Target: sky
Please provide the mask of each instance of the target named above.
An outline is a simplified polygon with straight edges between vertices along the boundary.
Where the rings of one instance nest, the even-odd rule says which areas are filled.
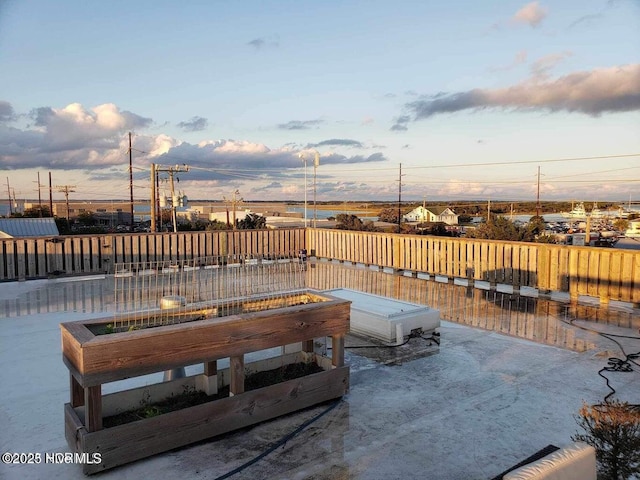
[[[43,198],[48,198],[48,172],[52,177],[54,199],[63,199],[62,186],[71,187],[70,200],[129,199],[129,131],[135,199],[150,198],[150,164],[187,171],[176,173],[176,188],[192,199],[218,200],[237,192],[246,200],[303,200],[305,194],[320,201],[377,200],[401,200],[535,200],[539,188],[541,200],[612,201],[640,200],[640,0],[477,1],[451,0],[352,1],[314,0],[172,1],[0,0],[0,198],[38,199],[38,173]],[[167,174],[162,173],[161,191],[168,192]]]

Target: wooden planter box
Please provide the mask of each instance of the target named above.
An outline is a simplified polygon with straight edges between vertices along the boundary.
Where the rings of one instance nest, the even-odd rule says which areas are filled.
[[[350,302],[313,291],[306,291],[311,303],[262,311],[210,318],[125,332],[98,335],[94,333],[102,326],[113,322],[113,318],[65,323],[61,324],[63,360],[70,372],[70,402],[65,405],[65,434],[71,450],[78,453],[101,453],[102,462],[98,464],[84,464],[84,474],[94,473],[270,419],[344,395],[349,385],[349,367],[344,365],[344,337],[349,330]],[[139,405],[141,397],[161,400],[190,387],[214,395],[224,384],[229,386],[230,396],[195,406],[118,426],[103,428],[103,417]],[[155,372],[160,372],[197,363],[204,363],[204,374],[102,396],[102,384]],[[244,379],[247,372],[265,370],[289,363],[302,362],[316,362],[324,371],[245,392]],[[251,352],[302,342],[303,351],[245,365],[244,355]],[[313,353],[313,339],[326,336],[332,336],[332,359]],[[230,369],[218,371],[216,360],[229,357]]]

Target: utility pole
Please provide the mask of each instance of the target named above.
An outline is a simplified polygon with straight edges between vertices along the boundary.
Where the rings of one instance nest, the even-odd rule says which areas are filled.
[[[307,178],[307,161],[305,156],[302,152],[298,156],[304,164],[304,223],[305,229],[307,226],[307,185],[308,187]],[[235,228],[235,220],[234,222],[234,230]],[[235,209],[234,212],[235,215]]]
[[[151,189],[150,202],[150,222],[151,220],[150,228],[151,232],[156,232],[156,178],[155,163],[151,163],[150,174]]]
[[[320,155],[316,150],[314,161],[314,167],[313,194],[314,208],[313,227],[316,228],[317,224],[317,215],[316,194],[317,190],[316,187],[317,169],[319,165],[320,159]]]
[[[52,178],[50,170],[48,173],[49,179],[49,200],[50,216],[52,217],[54,216],[53,212],[53,208],[52,189],[53,191],[52,184]]]
[[[156,195],[155,199],[156,205],[156,210],[158,217],[157,226],[162,231],[162,217],[160,203],[160,195],[159,180],[160,182],[159,176],[158,167],[156,164],[155,169],[155,181]]]
[[[174,232],[177,232],[177,223],[176,202],[177,198],[175,194],[174,181],[174,174],[180,172],[188,172],[190,167],[185,164],[181,165],[183,166],[177,165],[169,167],[157,166],[155,167],[156,172],[166,172],[169,174],[170,182],[172,210],[172,218],[173,228]]]
[[[237,229],[236,220],[236,208],[237,204],[243,201],[243,198],[239,197],[239,190],[236,189],[233,193],[231,202],[232,206],[232,219],[233,223],[232,227],[234,230]],[[228,207],[227,209],[227,226],[229,223]],[[225,202],[230,202],[226,197],[222,197]]]
[[[132,134],[130,131],[128,135],[129,141],[129,176],[130,198],[130,216],[131,214],[130,223],[130,231],[133,232],[134,218],[134,208],[133,185],[133,180],[132,157]]]
[[[537,195],[536,212],[536,216],[540,216],[541,212],[540,195],[540,166],[538,166],[537,175]]]
[[[487,224],[490,224],[491,222],[491,202],[489,198],[488,202],[487,213]]]
[[[13,212],[12,208],[11,193],[9,181],[9,177],[8,176],[6,182],[8,195],[9,215],[11,216]]]
[[[77,186],[73,185],[60,185],[56,187],[60,193],[61,192],[64,193],[66,201],[66,215],[67,223],[69,223],[69,193],[75,192],[75,190],[72,190]]]
[[[41,189],[40,176],[38,171],[37,174],[37,178],[38,178],[37,182],[38,190],[39,210],[39,216],[41,219],[43,215],[42,212],[42,204],[41,193]]]
[[[402,181],[402,165],[400,162],[399,167],[399,177],[398,184],[399,182],[398,191],[399,191],[398,198],[398,233],[401,233],[401,220],[402,222],[401,209],[402,184],[401,179]]]

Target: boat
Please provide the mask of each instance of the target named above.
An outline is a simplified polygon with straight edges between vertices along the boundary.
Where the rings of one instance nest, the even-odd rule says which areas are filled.
[[[583,202],[579,202],[570,212],[561,212],[560,214],[565,218],[573,219],[578,220],[582,219],[583,220],[587,218],[587,213]]]
[[[608,216],[607,212],[603,211],[598,208],[597,203],[594,202],[592,209],[589,215],[592,219],[599,219],[603,218],[608,217]]]
[[[640,238],[640,221],[630,221],[628,227],[624,233],[624,236],[630,238]]]
[[[573,220],[586,220],[588,216],[592,219],[602,219],[607,218],[611,216],[609,212],[599,209],[597,204],[595,201],[590,212],[587,212],[585,207],[584,202],[580,202],[569,212],[561,212],[560,214],[565,218]]]

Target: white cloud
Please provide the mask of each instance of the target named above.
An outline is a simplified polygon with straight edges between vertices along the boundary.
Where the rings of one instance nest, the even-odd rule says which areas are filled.
[[[518,23],[525,23],[533,27],[538,27],[547,15],[547,9],[540,6],[538,2],[534,0],[534,2],[529,3],[516,12],[512,19],[513,22]]]
[[[524,82],[501,89],[475,89],[467,91],[423,97],[419,100],[408,103],[404,107],[414,115],[399,117],[405,119],[399,126],[406,128],[408,122],[423,119],[438,114],[489,108],[499,108],[517,110],[537,110],[575,112],[596,116],[609,112],[623,112],[640,110],[640,64],[603,68],[582,72],[577,72],[552,80],[547,79],[545,73],[549,66],[549,61],[546,66],[538,66],[537,75]]]

